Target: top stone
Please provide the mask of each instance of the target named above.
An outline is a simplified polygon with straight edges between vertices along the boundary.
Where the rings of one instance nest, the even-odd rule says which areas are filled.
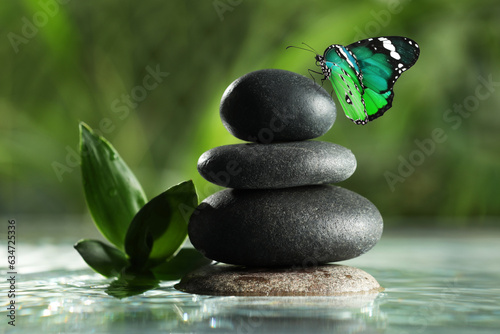
[[[237,79],[226,89],[221,100],[220,111],[221,120],[228,131],[237,138],[247,141],[263,143],[297,141],[316,138],[326,133],[332,126],[336,117],[336,107],[331,97],[324,89],[307,77],[289,71],[274,69],[266,69],[249,73]]]

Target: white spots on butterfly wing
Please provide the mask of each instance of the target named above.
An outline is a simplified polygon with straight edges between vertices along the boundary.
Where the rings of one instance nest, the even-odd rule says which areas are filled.
[[[404,65],[401,63],[399,63],[398,66],[400,68],[402,68]]]
[[[401,58],[400,54],[399,53],[395,51],[391,51],[390,56],[395,59],[398,60],[402,59]]]
[[[394,51],[396,50],[395,46],[390,42],[392,41],[384,41],[383,43],[383,47],[388,50],[390,51]]]
[[[337,50],[341,53],[345,60],[348,60],[348,57],[343,48],[344,47],[339,47],[341,46],[337,47]]]
[[[336,44],[333,44],[329,46],[324,52],[324,57],[326,54],[326,53],[337,46]]]
[[[359,68],[358,64],[357,63],[358,60],[355,54],[350,50],[346,48],[346,49],[351,57],[354,59],[355,63],[356,64],[352,64],[356,66],[352,66],[356,71],[357,72],[358,72],[357,68]]]
[[[358,92],[359,93],[361,94],[361,91],[356,83],[354,83],[354,85],[356,89]]]
[[[352,105],[352,101],[349,96],[349,94],[352,95],[352,93],[350,90],[348,95],[346,92],[345,97],[346,103],[349,103],[347,104]]]
[[[392,43],[391,41],[387,39],[382,37],[378,39],[383,42],[382,45],[383,47],[389,51],[390,51],[390,56],[395,59],[398,60],[402,59],[401,58],[401,55],[396,51],[396,47]]]
[[[347,61],[350,67],[356,69],[357,67],[351,60],[348,55],[345,51],[344,47],[340,46],[338,46],[337,49],[341,54],[342,57],[343,55],[344,60]],[[352,54],[351,52],[350,54]],[[352,58],[354,58],[353,56]]]
[[[395,74],[392,80],[392,84],[394,85],[396,81],[399,77],[402,72],[400,71],[398,71],[399,75],[396,74],[396,76]]]

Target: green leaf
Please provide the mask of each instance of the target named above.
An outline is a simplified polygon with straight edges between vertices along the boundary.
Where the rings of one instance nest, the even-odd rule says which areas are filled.
[[[136,273],[127,269],[120,275],[118,279],[110,283],[108,287],[105,291],[107,294],[116,298],[120,299],[136,295],[141,294],[147,291],[155,288],[159,286],[159,282],[154,276],[151,272],[147,271],[146,272]]]
[[[131,263],[136,269],[145,268],[150,268],[159,264],[172,257],[179,249],[187,237],[187,227],[190,216],[197,205],[197,195],[192,181],[186,181],[171,188],[154,198],[143,207],[137,214],[132,221],[128,230],[125,242],[125,250],[129,258]]]
[[[105,139],[97,135],[85,124],[81,121],[80,129],[81,166],[84,190],[87,205],[97,227],[107,239],[121,250],[124,250],[124,242],[128,227],[135,215],[147,201],[141,186],[129,168],[109,142]]]
[[[181,278],[188,273],[202,266],[210,264],[212,260],[206,258],[200,253],[196,250],[192,248],[183,248],[176,256],[168,261],[161,264],[151,269],[156,278],[160,280],[176,280]]]
[[[74,247],[79,253],[87,264],[95,271],[106,277],[111,277],[118,276],[122,269],[129,265],[124,253],[117,249],[109,246],[97,240],[92,240],[84,239],[77,242]]]

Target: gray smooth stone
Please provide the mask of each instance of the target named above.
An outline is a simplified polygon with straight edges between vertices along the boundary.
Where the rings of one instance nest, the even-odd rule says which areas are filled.
[[[382,234],[383,226],[382,218],[376,207],[367,199],[351,191],[337,186],[317,185],[282,189],[264,190],[250,190],[228,189],[220,191],[205,199],[192,214],[188,227],[189,237],[193,246],[207,258],[224,263],[261,267],[319,264],[350,259],[369,251],[379,240]]]
[[[336,300],[343,306],[359,306],[367,301],[372,301],[379,292],[384,290],[371,275],[360,269],[348,266],[338,265],[326,265],[310,267],[282,268],[247,268],[239,266],[217,264],[204,266],[186,275],[174,288],[188,293],[208,295],[257,296],[337,296],[358,294],[365,295],[366,299],[351,298],[347,300]]]
[[[215,184],[225,187],[243,189],[268,189],[285,188],[306,185],[336,183],[347,179],[353,174],[356,168],[356,158],[349,149],[333,143],[317,141],[302,141],[297,142],[266,144],[239,144],[216,147],[202,154],[198,162],[198,171],[205,179]]]
[[[275,69],[266,69],[249,73],[237,79],[229,85],[222,97],[220,107],[220,117],[227,130],[237,138],[247,141],[265,143],[284,141],[298,141],[316,138],[326,133],[332,126],[336,117],[336,106],[331,96],[321,87],[308,78],[293,72]]]

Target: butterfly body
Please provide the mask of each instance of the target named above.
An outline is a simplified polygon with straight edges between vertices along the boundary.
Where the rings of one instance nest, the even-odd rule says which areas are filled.
[[[315,59],[326,79],[330,80],[347,117],[357,124],[365,124],[381,116],[391,107],[394,96],[393,86],[402,73],[411,67],[417,60],[420,52],[418,44],[409,38],[393,36],[387,37],[370,38],[356,42],[347,46],[336,44],[329,46],[322,55],[316,55]]]

